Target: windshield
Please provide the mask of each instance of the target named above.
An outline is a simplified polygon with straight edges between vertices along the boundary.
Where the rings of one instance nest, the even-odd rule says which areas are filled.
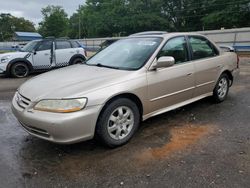
[[[163,38],[129,38],[127,39],[119,40],[98,53],[86,62],[87,65],[92,65],[105,67],[109,68],[113,68],[127,70],[136,70],[142,67],[151,56],[153,53],[157,48],[161,42]]]
[[[20,51],[26,52],[30,52],[34,50],[39,41],[34,41],[30,42],[23,47]]]

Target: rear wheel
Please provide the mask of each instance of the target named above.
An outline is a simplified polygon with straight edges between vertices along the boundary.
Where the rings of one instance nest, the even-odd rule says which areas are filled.
[[[219,103],[224,101],[226,98],[228,94],[229,88],[229,83],[230,85],[229,79],[227,75],[228,74],[222,74],[219,79],[215,88],[213,92],[213,96],[215,100],[215,101]]]
[[[135,133],[139,125],[140,119],[140,114],[138,108],[136,104],[130,100],[125,98],[120,98],[110,103],[103,111],[100,115],[100,116],[97,123],[96,133],[103,143],[110,147],[115,147],[120,146],[127,143],[132,137]]]
[[[13,65],[12,66],[10,72],[12,77],[19,78],[23,78],[28,76],[30,72],[28,65],[22,62],[18,62]]]

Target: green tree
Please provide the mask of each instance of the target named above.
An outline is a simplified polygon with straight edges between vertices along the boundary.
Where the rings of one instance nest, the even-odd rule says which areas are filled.
[[[98,37],[113,36],[128,35],[132,33],[143,31],[152,30],[179,31],[194,31],[215,29],[219,29],[222,27],[229,28],[250,26],[250,4],[249,0],[202,0],[196,1],[198,0],[87,0],[85,4],[80,7],[77,11],[70,19],[70,36],[78,39],[79,31],[79,17],[80,19],[81,37]]]
[[[82,37],[96,37],[115,36],[119,36],[128,35],[132,33],[137,32],[148,30],[167,30],[168,26],[168,21],[163,13],[161,12],[162,0],[153,0],[151,1],[139,0],[87,0],[85,5],[80,7],[80,8],[71,18],[70,20],[71,28],[74,29],[70,32],[72,37],[78,36],[77,33],[79,26],[79,16],[81,20],[81,29]]]
[[[15,31],[32,32],[35,32],[35,28],[33,23],[30,21],[23,18],[19,18],[15,17],[10,14],[0,14],[0,41],[7,41],[12,40],[13,36]]]
[[[206,7],[207,13],[207,15],[204,15],[201,20],[205,26],[205,28],[212,29],[228,28],[245,27],[250,26],[250,4],[249,0],[241,0],[237,1],[233,0],[212,0],[208,6]]]
[[[68,35],[69,27],[69,20],[67,15],[64,9],[60,6],[48,6],[44,8],[41,10],[43,17],[43,21],[39,23],[39,31],[44,37],[49,36],[60,37],[64,37]]]
[[[75,13],[70,17],[69,24],[69,35],[70,37],[75,39],[81,37],[79,38],[83,38],[87,36],[88,36],[87,33],[88,31],[87,26],[87,22],[85,14],[84,15],[85,8],[84,6],[80,6],[76,13]],[[79,30],[79,25],[80,27],[80,33]]]

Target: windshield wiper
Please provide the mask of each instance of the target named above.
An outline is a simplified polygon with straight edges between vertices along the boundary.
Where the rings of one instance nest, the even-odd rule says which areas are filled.
[[[121,69],[118,67],[116,67],[105,65],[98,63],[99,64],[95,64],[95,66],[100,67],[108,68],[115,69]]]
[[[88,64],[85,62],[86,65],[90,66],[94,66],[108,68],[120,70],[138,70],[135,68],[127,68],[123,67],[125,68],[121,67],[117,67],[105,65],[99,63],[97,64]]]

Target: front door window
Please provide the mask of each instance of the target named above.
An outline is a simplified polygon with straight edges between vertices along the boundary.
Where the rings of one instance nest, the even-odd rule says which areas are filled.
[[[185,37],[175,37],[177,38],[170,39],[162,49],[159,54],[158,57],[158,58],[164,56],[169,56],[174,57],[176,65],[177,64],[178,64],[186,62],[189,60],[188,54],[188,50],[186,41]]]

